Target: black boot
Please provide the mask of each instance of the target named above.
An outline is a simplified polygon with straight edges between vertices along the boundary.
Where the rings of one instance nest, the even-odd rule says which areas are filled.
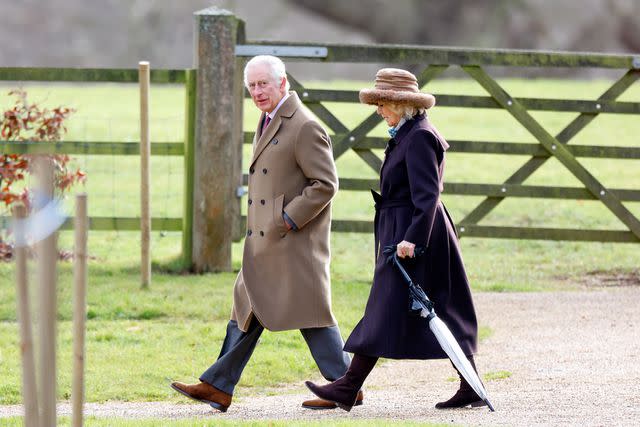
[[[355,354],[345,375],[339,378],[333,382],[323,386],[319,386],[307,380],[305,384],[315,395],[322,399],[333,402],[342,409],[349,411],[355,405],[358,392],[361,388],[366,378],[376,364],[378,358]]]
[[[486,404],[477,394],[468,383],[458,370],[458,374],[460,379],[460,386],[457,392],[449,399],[447,401],[439,402],[434,407],[438,409],[455,408],[460,408],[468,406],[474,407],[485,406]],[[472,355],[467,357],[476,374],[477,370]]]

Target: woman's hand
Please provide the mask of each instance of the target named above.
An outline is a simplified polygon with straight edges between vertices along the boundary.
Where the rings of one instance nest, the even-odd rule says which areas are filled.
[[[415,244],[412,243],[404,240],[398,244],[397,247],[397,253],[398,257],[403,258],[407,257],[412,258],[414,257]]]

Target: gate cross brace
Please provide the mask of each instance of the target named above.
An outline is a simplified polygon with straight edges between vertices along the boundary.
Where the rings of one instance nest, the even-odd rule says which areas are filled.
[[[479,66],[461,66],[464,70],[472,77],[506,110],[524,127],[529,131],[550,154],[555,157],[598,199],[615,215],[621,220],[636,237],[640,240],[640,221],[621,203],[619,199],[595,178],[573,155],[559,139],[569,139],[594,118],[582,118],[588,113],[583,113],[559,134],[559,138],[555,138],[541,126],[517,100],[512,97]],[[636,70],[631,70],[607,92],[613,92],[615,87],[620,88],[630,84],[638,78],[640,73]],[[512,178],[516,176],[521,182],[541,165],[547,159],[542,159],[539,165],[521,175],[527,175],[523,178],[519,176],[519,172],[525,169],[526,165],[514,174]],[[497,198],[497,204],[504,198]]]
[[[362,141],[371,130],[380,123],[382,119],[375,112],[369,116],[351,131],[325,107],[320,103],[310,102],[305,104],[309,109],[317,115],[337,134],[343,134],[342,138],[337,141],[333,144],[334,158],[336,159],[346,152],[351,147],[377,174],[382,164],[382,160],[369,149],[357,148],[357,144]],[[419,87],[423,86],[447,69],[449,65],[429,65],[417,78]],[[289,74],[288,77],[292,88],[303,94],[302,100],[304,101],[304,86]]]
[[[288,74],[288,79],[293,89],[294,89],[302,95],[302,100],[308,108],[327,124],[336,134],[347,135],[346,138],[353,143],[355,142],[355,138],[346,126],[332,113],[324,105],[319,102],[305,102],[305,87],[290,74]],[[369,166],[375,170],[379,170],[381,163],[380,159],[370,150],[366,149],[353,149]],[[334,158],[337,158],[335,146],[337,146],[334,143]],[[373,126],[377,125],[376,121]]]
[[[636,81],[640,77],[640,73],[632,71],[628,72],[599,97],[597,101],[614,100],[618,97]],[[566,143],[591,122],[599,114],[587,113],[582,113],[558,134],[557,138],[561,143]],[[500,203],[505,197],[489,197],[485,199],[460,222],[467,225],[476,224]],[[532,174],[546,162],[547,158],[531,157],[528,161],[509,177],[504,183],[507,184],[521,184]]]

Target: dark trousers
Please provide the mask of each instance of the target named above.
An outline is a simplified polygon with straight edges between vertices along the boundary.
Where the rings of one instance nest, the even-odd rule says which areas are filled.
[[[246,333],[238,329],[236,321],[230,320],[227,327],[226,334],[219,357],[216,362],[212,365],[200,376],[200,380],[209,384],[224,392],[232,395],[235,387],[239,381],[242,373],[253,352],[264,328],[254,316]],[[349,356],[343,350],[343,342],[338,326],[302,329],[300,330],[321,373],[325,379],[332,381],[344,375],[350,364]]]

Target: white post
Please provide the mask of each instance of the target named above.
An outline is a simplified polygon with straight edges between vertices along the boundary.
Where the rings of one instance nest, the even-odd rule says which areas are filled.
[[[149,62],[139,62],[140,116],[140,143],[141,165],[141,284],[144,289],[150,285],[151,277],[150,240],[151,226],[150,203],[150,144],[149,121],[149,93],[150,79]]]
[[[57,317],[56,272],[57,250],[57,231],[37,243],[39,287],[39,304],[40,360],[39,372],[40,380],[40,398],[41,406],[40,423],[42,427],[51,427],[56,425],[56,345],[57,329],[56,325]],[[40,156],[37,161],[38,165],[37,169],[39,181],[38,193],[49,200],[53,196],[54,180],[54,173],[52,161],[46,157]]]
[[[23,245],[25,240],[24,231],[20,225],[14,229],[16,242],[21,244],[16,244],[15,249],[17,296],[17,314],[20,331],[20,344],[22,367],[23,402],[25,415],[24,422],[25,427],[38,427],[38,411],[33,342],[32,334],[31,315],[29,303],[28,285],[27,250]],[[26,216],[26,208],[22,205],[18,205],[13,208],[14,224],[24,220]]]
[[[73,370],[72,393],[72,427],[81,427],[83,423],[84,381],[85,342],[86,324],[86,303],[87,281],[87,232],[88,228],[87,207],[87,194],[78,194],[76,198],[76,212],[74,224],[75,237],[74,256],[74,282],[73,347]]]

